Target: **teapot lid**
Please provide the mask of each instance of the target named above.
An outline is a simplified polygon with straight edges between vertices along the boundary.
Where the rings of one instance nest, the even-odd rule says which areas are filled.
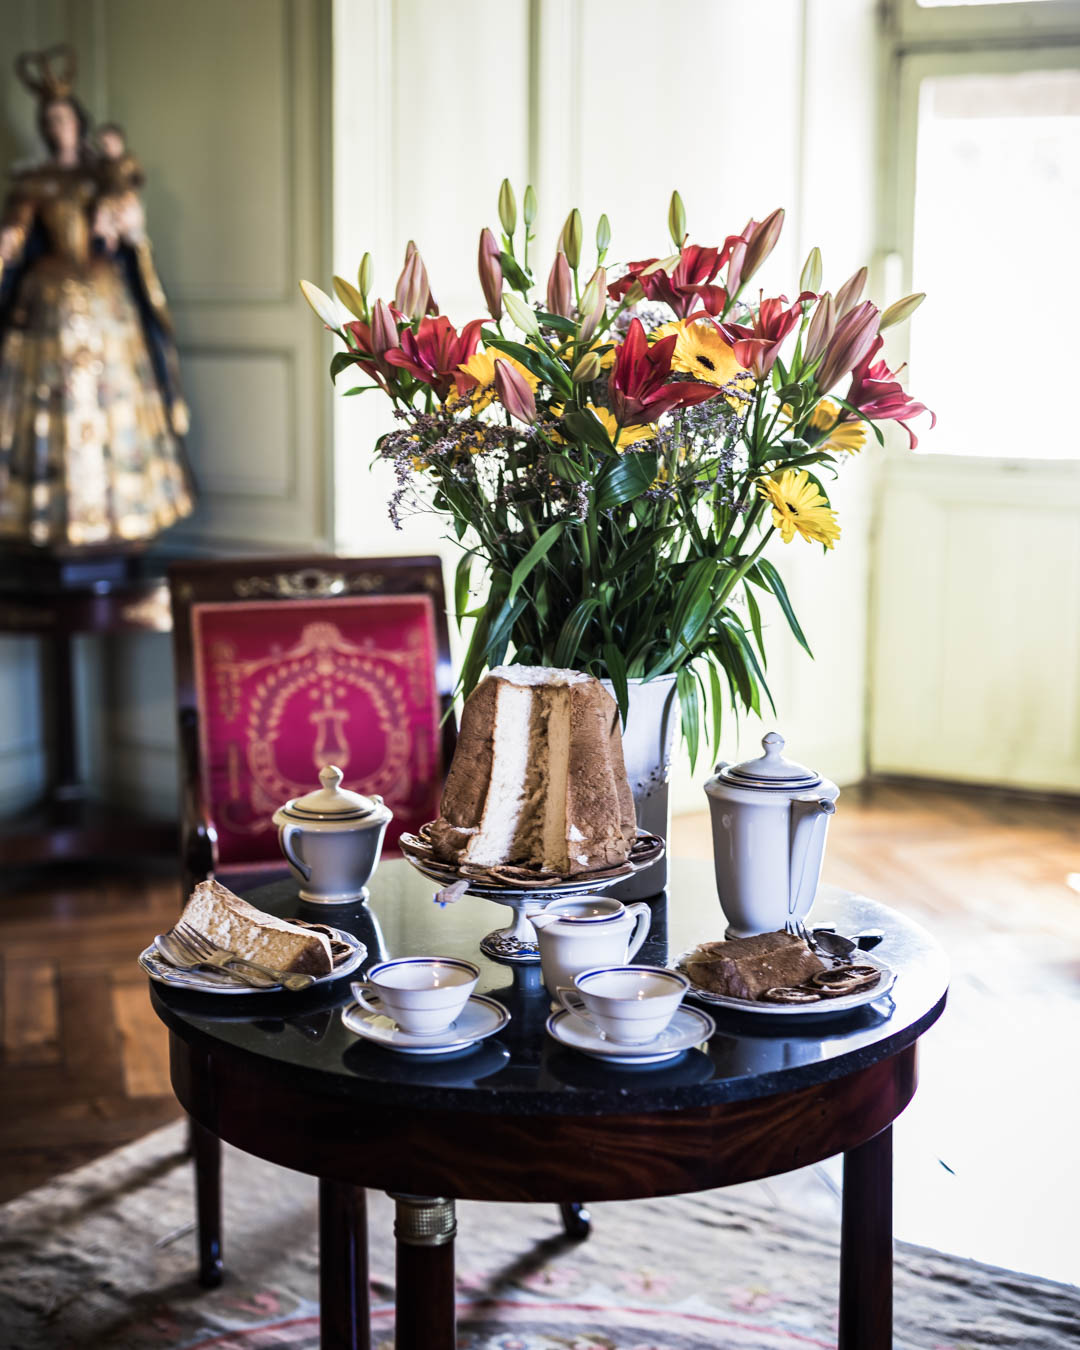
[[[363,795],[341,787],[344,774],[339,767],[329,764],[320,769],[319,777],[321,788],[289,801],[283,809],[285,814],[303,819],[340,821],[360,819],[371,815],[377,810],[379,803]]]
[[[726,766],[718,772],[721,778],[743,788],[776,789],[801,789],[816,786],[822,781],[820,775],[808,768],[783,756],[784,738],[776,732],[770,732],[762,740],[764,755],[733,766]]]

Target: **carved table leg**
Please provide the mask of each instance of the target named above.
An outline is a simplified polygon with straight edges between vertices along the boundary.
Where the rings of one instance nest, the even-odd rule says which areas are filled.
[[[216,1288],[222,1283],[223,1273],[221,1229],[221,1141],[216,1135],[191,1118],[189,1140],[194,1162],[199,1265],[198,1281],[205,1288]]]
[[[452,1199],[394,1194],[396,1213],[394,1230],[397,1243],[395,1350],[454,1350],[456,1343],[456,1319],[454,1265],[455,1207]]]
[[[366,1196],[363,1188],[346,1183],[319,1179],[320,1350],[370,1350],[370,1337]]]
[[[589,1210],[584,1204],[576,1202],[560,1203],[559,1207],[564,1229],[568,1237],[578,1241],[588,1238],[591,1231],[591,1216]]]
[[[892,1126],[844,1155],[838,1350],[892,1350],[892,1286],[893,1270],[892,1201]]]

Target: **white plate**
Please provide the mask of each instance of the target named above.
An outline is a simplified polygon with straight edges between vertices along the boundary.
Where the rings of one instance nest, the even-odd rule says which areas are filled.
[[[510,1015],[503,1005],[488,997],[473,994],[462,1011],[446,1031],[435,1036],[410,1034],[400,1030],[395,1022],[387,1015],[366,1010],[354,1002],[342,1009],[342,1021],[349,1030],[364,1039],[400,1053],[415,1055],[438,1055],[459,1051],[501,1031],[510,1021]],[[381,1005],[377,994],[367,992],[365,996],[377,1010]]]
[[[562,1044],[608,1063],[631,1065],[647,1065],[668,1061],[690,1048],[710,1038],[715,1031],[715,1023],[709,1015],[694,1008],[680,1006],[668,1026],[660,1035],[641,1045],[622,1045],[606,1039],[591,1024],[563,1009],[551,1014],[545,1023],[548,1033]]]
[[[853,955],[853,963],[875,965],[882,973],[882,978],[875,984],[837,998],[824,998],[818,1002],[806,1004],[783,1004],[736,998],[701,989],[691,981],[686,997],[707,1005],[765,1017],[795,1019],[819,1019],[837,1016],[874,1002],[888,993],[896,981],[896,973],[884,962],[871,953],[860,950]],[[689,950],[677,958],[669,967],[683,973],[682,961],[690,954]]]
[[[219,995],[272,993],[282,989],[277,985],[260,988],[242,983],[219,971],[203,969],[195,970],[183,970],[169,964],[152,943],[138,956],[139,964],[152,979],[172,987]],[[333,928],[334,936],[352,949],[328,974],[316,977],[309,989],[325,984],[355,972],[367,957],[367,946],[348,931]]]

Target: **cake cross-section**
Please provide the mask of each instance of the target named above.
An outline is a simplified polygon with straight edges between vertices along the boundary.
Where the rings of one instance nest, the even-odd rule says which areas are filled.
[[[594,677],[577,671],[543,667],[502,666],[492,670],[467,699],[462,712],[460,735],[442,800],[441,814],[428,831],[436,857],[453,864],[530,866],[552,874],[569,875],[624,863],[636,836],[634,805],[624,766],[619,715],[614,699]]]

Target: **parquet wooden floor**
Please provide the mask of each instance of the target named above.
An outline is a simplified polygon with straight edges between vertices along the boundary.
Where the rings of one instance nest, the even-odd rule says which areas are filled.
[[[929,926],[948,949],[955,974],[947,1014],[923,1041],[921,1092],[897,1125],[897,1234],[907,1240],[1062,1279],[1080,1280],[1080,1251],[1072,1215],[1080,1185],[1075,1135],[1080,1109],[1076,1046],[1080,1041],[1080,805],[922,785],[875,785],[843,792],[831,829],[824,878],[885,900]],[[178,884],[168,869],[65,868],[0,878],[0,995],[3,1015],[0,1061],[0,1201],[139,1135],[178,1114],[168,1083],[164,1029],[150,1011],[145,984],[132,958],[177,913]],[[840,1164],[832,1162],[759,1185],[771,1202],[794,1213],[836,1217]],[[681,855],[712,857],[705,814],[677,819],[671,845]]]
[[[139,870],[67,865],[31,873],[10,871],[0,882],[0,988],[2,992],[2,1057],[0,1061],[0,1200],[6,1199],[136,1137],[180,1114],[168,1080],[167,1039],[164,1027],[150,1010],[145,980],[132,957],[175,918],[180,886],[171,869]]]

